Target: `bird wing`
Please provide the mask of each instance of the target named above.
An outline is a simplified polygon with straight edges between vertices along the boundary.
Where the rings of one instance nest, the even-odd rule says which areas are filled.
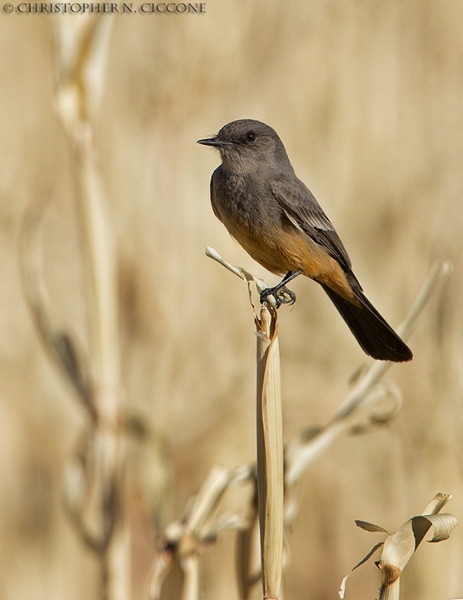
[[[307,235],[318,244],[325,247],[333,258],[337,260],[346,271],[351,271],[351,261],[343,244],[332,224],[313,195],[303,182],[298,179],[287,180],[278,178],[271,183],[272,192],[286,216],[294,226]]]

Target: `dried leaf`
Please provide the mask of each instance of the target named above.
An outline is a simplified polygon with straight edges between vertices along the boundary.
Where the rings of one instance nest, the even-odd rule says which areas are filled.
[[[430,542],[436,542],[443,541],[449,538],[451,532],[458,523],[455,517],[449,514],[435,514],[433,515],[419,515],[414,517],[401,526],[397,532],[386,539],[383,553],[381,559],[383,563],[396,567],[402,571],[419,545],[423,540],[430,529],[434,529]]]
[[[379,566],[382,573],[382,579],[379,600],[392,600],[399,597],[400,576],[403,570],[430,529],[434,529],[433,535],[429,541],[436,542],[448,539],[453,528],[457,525],[457,520],[450,514],[433,514],[431,515],[419,515],[414,517],[401,526],[397,532],[386,539]],[[437,495],[426,509],[438,510],[447,502],[448,498],[443,495]]]
[[[453,497],[451,494],[437,493],[431,501],[425,508],[422,514],[425,515],[430,515],[439,513],[440,511]]]
[[[395,534],[388,536],[384,543],[384,547],[381,558],[381,563],[396,567],[401,571],[407,565],[417,546],[412,524],[412,520],[409,520],[399,528]],[[427,521],[427,530],[431,526]],[[417,526],[423,525],[417,522]]]
[[[426,541],[432,543],[443,541],[449,538],[452,531],[458,524],[457,519],[453,515],[446,513],[442,514],[436,515],[427,515],[425,518],[431,522],[433,527],[434,531],[432,538]]]
[[[383,546],[384,542],[379,542],[381,543],[376,544],[362,560],[354,566],[348,574],[342,580],[339,592],[338,592],[341,599],[343,599],[345,594],[345,590],[348,578],[351,573],[359,567],[369,560],[374,553],[382,546]],[[367,526],[371,524],[366,523]],[[363,521],[359,523],[364,523]],[[375,527],[377,526],[372,526]]]
[[[359,520],[355,520],[355,522],[358,527],[370,532],[378,532],[385,533],[389,535],[389,532],[383,528],[374,524],[367,522]]]
[[[458,524],[456,518],[449,514],[428,514],[415,516],[402,525],[396,533],[387,537],[385,541],[381,557],[377,564],[381,571],[381,582],[379,600],[399,600],[400,577],[403,570],[430,529],[433,528],[433,534],[429,542],[436,542],[448,539],[453,528]],[[425,511],[436,513],[453,497],[445,494],[437,494],[431,502],[426,506]],[[383,528],[371,523],[357,520],[356,525],[366,531],[388,533]],[[365,562],[381,544],[379,544],[359,563],[354,567],[352,571]],[[343,599],[348,575],[341,582],[340,595]]]

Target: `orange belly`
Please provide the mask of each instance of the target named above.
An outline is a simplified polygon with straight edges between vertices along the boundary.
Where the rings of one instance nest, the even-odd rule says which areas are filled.
[[[229,231],[232,235],[251,256],[256,261],[272,273],[283,275],[290,271],[300,270],[306,276],[326,285],[348,301],[358,304],[357,300],[343,270],[338,261],[329,255],[328,251],[309,237],[296,229],[292,230],[280,229],[273,231],[271,235],[261,235],[257,236],[240,228],[239,231]]]

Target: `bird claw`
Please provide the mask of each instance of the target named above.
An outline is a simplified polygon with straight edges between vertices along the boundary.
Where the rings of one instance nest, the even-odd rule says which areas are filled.
[[[262,305],[267,300],[268,296],[273,296],[277,308],[283,304],[293,305],[296,300],[296,294],[284,286],[277,286],[273,288],[268,288],[262,291],[260,295],[260,301]]]

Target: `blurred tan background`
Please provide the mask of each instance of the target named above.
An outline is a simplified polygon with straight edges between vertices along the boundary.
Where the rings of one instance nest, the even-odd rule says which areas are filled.
[[[208,182],[219,156],[194,143],[236,118],[255,118],[269,123],[281,135],[296,171],[320,201],[342,237],[367,295],[393,325],[401,322],[436,258],[453,260],[455,272],[426,308],[409,342],[416,356],[412,364],[394,366],[388,376],[403,390],[404,408],[392,424],[365,436],[342,436],[304,475],[301,511],[288,536],[291,555],[285,576],[286,598],[336,598],[341,577],[379,540],[355,527],[354,518],[375,522],[392,531],[423,508],[438,490],[456,495],[448,510],[463,522],[462,310],[463,152],[463,3],[459,0],[395,0],[384,2],[207,0],[205,15],[120,15],[115,18],[104,96],[96,128],[101,168],[119,253],[124,403],[151,422],[172,462],[174,483],[160,516],[165,521],[181,517],[187,498],[197,490],[212,465],[238,466],[254,460],[254,332],[245,285],[203,254],[206,244],[270,283],[277,282],[238,247],[211,213]],[[83,283],[75,213],[75,191],[68,143],[53,107],[55,77],[51,16],[0,15],[1,74],[0,135],[0,599],[98,598],[95,559],[83,549],[61,508],[63,472],[84,424],[82,410],[42,349],[22,294],[18,255],[20,226],[26,207],[42,193],[51,195],[44,223],[45,272],[56,325],[71,329],[85,343]],[[319,287],[299,279],[292,285],[299,298],[294,308],[280,310],[285,430],[287,440],[303,426],[326,422],[348,392],[348,377],[366,358]],[[463,530],[460,526],[445,544],[422,545],[403,576],[403,597],[413,600],[463,597]],[[237,597],[232,575],[233,536],[226,533],[202,561],[204,600]],[[143,498],[136,496],[131,508],[134,525],[134,599],[146,598],[147,573],[153,554]],[[369,563],[350,577],[346,598],[373,598],[380,573]]]

